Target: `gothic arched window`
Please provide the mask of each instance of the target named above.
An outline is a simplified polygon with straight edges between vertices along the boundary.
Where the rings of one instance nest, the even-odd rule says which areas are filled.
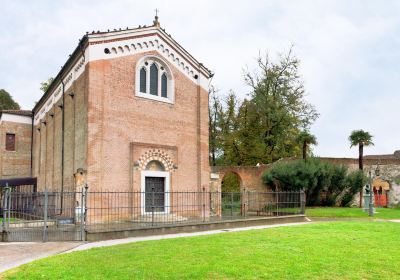
[[[145,56],[142,60],[138,62],[137,66],[136,85],[136,96],[143,97],[169,103],[173,103],[174,99],[174,83],[171,72],[168,66],[160,58],[149,56]]]
[[[167,96],[167,77],[165,73],[163,73],[161,77],[161,96],[166,98]]]
[[[146,93],[146,70],[144,67],[140,69],[140,92],[145,93]]]
[[[158,69],[155,63],[153,63],[150,68],[150,94],[154,95],[158,95]]]

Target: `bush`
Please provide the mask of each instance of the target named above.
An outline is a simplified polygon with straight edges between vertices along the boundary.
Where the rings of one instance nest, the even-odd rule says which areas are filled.
[[[304,190],[307,198],[306,202],[308,206],[332,206],[338,204],[338,198],[342,193],[343,197],[340,202],[340,206],[344,204],[348,205],[351,201],[355,193],[361,190],[366,181],[363,173],[358,171],[348,174],[348,170],[346,166],[323,162],[315,158],[311,158],[306,162],[299,160],[294,162],[278,164],[263,175],[263,182],[276,190],[289,191],[293,191]],[[325,194],[323,197],[322,192]]]
[[[342,198],[340,202],[340,206],[344,207],[348,207],[351,206],[351,203],[353,200],[354,195],[352,195],[349,193],[345,193]]]
[[[341,206],[345,207],[350,206],[355,194],[361,191],[363,187],[366,183],[367,182],[367,178],[366,177],[362,171],[358,170],[351,173],[346,178],[348,187],[346,189],[342,199],[340,203]]]

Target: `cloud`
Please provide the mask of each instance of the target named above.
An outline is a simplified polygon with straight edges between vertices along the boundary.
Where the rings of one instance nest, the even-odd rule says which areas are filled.
[[[41,82],[56,74],[85,32],[151,24],[156,6],[160,11],[161,25],[193,55],[216,73],[213,83],[224,92],[232,89],[243,97],[250,89],[243,83],[242,70],[246,65],[251,69],[255,67],[255,58],[259,52],[267,51],[272,55],[286,50],[295,43],[295,52],[301,61],[301,70],[308,94],[307,99],[316,106],[321,116],[312,128],[312,132],[317,136],[319,144],[315,149],[315,154],[327,156],[357,156],[357,149],[350,150],[347,139],[351,130],[361,128],[368,130],[375,136],[375,146],[366,150],[371,153],[392,153],[398,146],[397,141],[400,137],[397,123],[400,118],[397,107],[400,101],[396,83],[399,79],[400,43],[399,3],[395,1],[378,2],[374,1],[242,1],[238,2],[205,0],[194,3],[186,1],[134,1],[130,0],[110,1],[37,1],[30,3],[21,0],[2,3],[3,12],[0,21],[0,47],[4,53],[0,57],[1,88],[8,90],[24,108],[31,108],[41,95],[39,88]]]

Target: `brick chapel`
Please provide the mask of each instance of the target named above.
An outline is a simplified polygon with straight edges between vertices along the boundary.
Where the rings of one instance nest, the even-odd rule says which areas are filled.
[[[152,25],[104,32],[94,32],[84,35],[76,48],[32,111],[3,111],[0,117],[0,136],[6,140],[1,147],[0,178],[23,177],[37,177],[38,190],[61,191],[76,191],[86,183],[91,191],[147,191],[151,187],[159,191],[208,190],[210,178],[208,155],[208,86],[212,73],[161,28],[157,15]]]

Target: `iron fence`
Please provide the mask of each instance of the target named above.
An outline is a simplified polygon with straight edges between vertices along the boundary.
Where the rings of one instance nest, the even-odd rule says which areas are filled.
[[[240,192],[215,192],[201,191],[161,192],[154,191],[150,192],[87,192],[86,230],[93,231],[123,230],[170,226],[186,224],[193,224],[270,216],[283,216],[304,214],[305,201],[303,192],[252,192],[248,191]]]
[[[248,191],[236,192],[183,191],[171,192],[161,192],[153,190],[149,192],[90,192],[87,187],[78,192],[16,192],[6,187],[2,192],[2,199],[1,203],[3,240],[6,234],[6,241],[63,240],[84,240],[86,232],[101,232],[117,230],[131,230],[148,228],[174,227],[172,226],[195,224],[270,216],[283,216],[304,214],[305,197],[303,192],[254,192]]]
[[[2,236],[3,241],[72,241],[84,239],[84,223],[78,218],[84,215],[79,215],[78,211],[84,212],[84,210],[77,206],[75,202],[84,200],[84,192],[18,192],[10,188],[4,188],[0,205],[2,210],[1,220]]]

